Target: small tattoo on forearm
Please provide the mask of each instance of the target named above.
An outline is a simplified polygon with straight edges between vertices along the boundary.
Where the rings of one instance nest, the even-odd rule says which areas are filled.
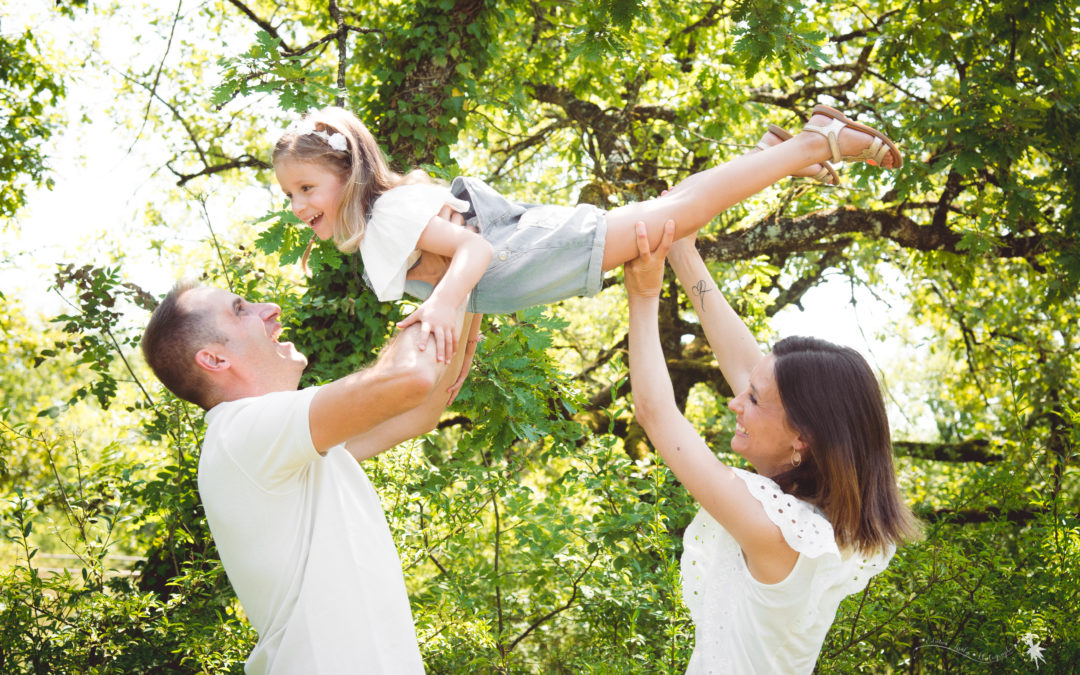
[[[698,296],[701,301],[702,307],[702,311],[704,311],[704,294],[709,291],[713,290],[709,285],[705,279],[700,279],[691,289],[691,294]]]

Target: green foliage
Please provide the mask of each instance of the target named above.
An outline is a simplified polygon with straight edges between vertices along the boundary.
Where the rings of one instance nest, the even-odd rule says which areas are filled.
[[[174,524],[158,522],[159,513],[170,517],[198,512],[193,468],[182,480],[166,471],[146,481],[147,468],[125,458],[119,443],[110,448],[101,462],[86,464],[84,455],[65,437],[32,439],[47,456],[56,481],[27,493],[18,489],[5,501],[0,517],[4,539],[13,545],[17,559],[0,574],[0,665],[6,673],[239,672],[252,643],[251,631],[237,616],[224,574],[209,543],[205,525],[185,539],[174,540],[167,550],[170,561],[176,564],[160,589],[146,589],[147,573],[136,576],[119,569],[109,559],[123,536],[148,528],[177,529]],[[64,545],[67,567],[57,571],[42,564],[35,541],[42,540],[42,529]],[[200,551],[189,556],[177,555],[185,543],[199,542]],[[0,434],[25,436],[25,428],[3,425]],[[187,493],[187,508],[178,508],[176,496]]]
[[[582,400],[559,376],[554,364],[542,355],[551,345],[551,332],[563,324],[535,310],[516,319],[490,321],[475,366],[454,410],[472,422],[466,430],[423,442],[410,454],[394,453],[381,457],[370,471],[390,508],[387,514],[398,539],[409,585],[415,590],[414,614],[428,669],[439,673],[491,667],[513,672],[576,672],[597,667],[645,672],[682,672],[687,656],[688,619],[676,596],[677,554],[672,550],[669,528],[685,528],[689,498],[661,466],[631,461],[613,435],[589,439],[573,416]],[[602,654],[580,651],[582,640],[595,644]]]
[[[845,166],[840,190],[796,179],[729,210],[698,238],[703,252],[729,264],[715,267],[722,289],[764,342],[773,313],[829,274],[875,293],[901,288],[909,316],[887,327],[885,350],[920,347],[881,364],[898,440],[921,440],[926,456],[897,450],[901,488],[927,523],[926,540],[901,550],[888,570],[842,606],[819,659],[818,672],[1070,672],[1080,658],[1075,617],[1079,537],[1077,320],[1080,81],[1076,2],[882,2],[857,6],[789,0],[724,3],[614,0],[593,3],[403,0],[360,4],[331,17],[329,8],[249,3],[258,25],[232,3],[209,3],[178,23],[160,73],[130,72],[118,98],[137,93],[131,116],[171,143],[167,169],[225,191],[250,179],[236,169],[265,169],[267,122],[340,100],[370,126],[398,169],[420,166],[443,179],[472,172],[521,201],[620,203],[652,196],[687,175],[753,147],[767,122],[797,130],[814,102],[833,103],[900,140],[907,162],[899,173]],[[604,294],[547,310],[488,318],[472,374],[438,432],[364,463],[382,498],[402,559],[429,672],[684,672],[695,636],[680,595],[681,534],[697,507],[641,441],[626,397],[622,300]],[[255,638],[227,585],[199,507],[195,478],[201,427],[189,407],[149,386],[133,352],[149,303],[114,265],[69,263],[52,284],[71,305],[42,336],[2,294],[4,411],[0,458],[6,497],[0,520],[5,534],[0,669],[6,672],[237,672]],[[304,385],[332,380],[369,362],[408,306],[380,303],[363,287],[361,262],[324,243],[313,248],[311,278],[299,289],[290,271],[309,242],[288,209],[263,204],[258,239],[247,235],[257,214],[233,213],[241,243],[215,239],[217,261],[207,277],[242,295],[279,302],[290,337],[311,359]],[[4,162],[4,206],[22,204],[14,186],[43,183],[45,160],[33,139],[47,137],[48,111],[64,90],[30,36],[5,37],[0,81],[6,106],[43,103],[41,114],[16,116]],[[671,296],[661,325],[679,400],[714,448],[724,448],[732,426],[715,366],[696,338],[701,330]],[[66,423],[105,428],[111,438],[86,443],[58,429]],[[855,216],[856,226],[798,238],[807,221],[828,224]],[[61,550],[76,557],[65,573],[48,570],[42,558]],[[115,561],[120,554],[139,558],[134,572]],[[209,55],[193,36],[212,36]],[[77,417],[89,407],[102,421]]]
[[[92,394],[102,409],[107,410],[117,392],[117,380],[112,371],[113,360],[117,358],[124,363],[126,369],[130,374],[131,368],[124,354],[126,348],[137,347],[138,337],[120,337],[115,330],[124,307],[118,306],[118,301],[128,300],[137,307],[147,310],[152,308],[154,302],[146,293],[132,283],[120,281],[118,269],[101,268],[85,265],[77,269],[71,264],[61,265],[55,277],[55,290],[62,291],[71,286],[76,294],[73,314],[62,314],[54,319],[72,339],[45,350],[35,361],[35,367],[48,358],[55,357],[60,350],[69,350],[80,357],[78,363],[86,365],[96,376],[92,382],[77,389],[66,404],[70,405]],[[53,407],[38,414],[54,417],[59,413],[59,408]]]
[[[762,65],[771,62],[774,56],[785,73],[790,73],[794,68],[808,66],[817,69],[826,63],[827,57],[821,46],[826,36],[810,22],[801,19],[807,14],[801,0],[774,1],[744,0],[735,4],[732,13],[732,19],[735,24],[735,35],[734,52],[749,75],[755,75]]]
[[[289,208],[260,218],[257,223],[270,223],[269,227],[262,230],[256,241],[257,248],[266,254],[277,254],[282,265],[292,265],[301,260],[304,252],[310,244],[311,238],[303,236],[308,234],[308,229],[296,217]],[[321,270],[324,266],[337,271],[343,263],[343,258],[336,249],[331,246],[325,245],[312,248],[308,264],[313,273]]]
[[[273,37],[265,31],[259,31],[256,36],[256,43],[245,53],[236,57],[222,57],[218,63],[223,72],[221,82],[214,90],[211,103],[220,107],[237,96],[246,96],[256,93],[277,93],[279,102],[283,109],[302,113],[319,105],[337,94],[335,87],[324,84],[329,78],[329,72],[315,65],[301,55],[282,55],[280,39]]]
[[[0,34],[0,149],[0,220],[10,220],[25,203],[27,190],[38,186],[53,187],[52,178],[47,177],[48,167],[44,147],[60,122],[53,111],[65,93],[62,75],[42,52],[39,40],[28,30],[20,35]]]

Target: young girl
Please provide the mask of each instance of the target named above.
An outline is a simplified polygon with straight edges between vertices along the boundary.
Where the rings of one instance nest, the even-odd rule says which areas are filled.
[[[901,498],[895,482],[888,420],[880,391],[869,365],[856,351],[813,338],[788,338],[777,343],[770,355],[763,356],[749,330],[719,293],[689,236],[670,247],[670,262],[694,306],[724,376],[737,396],[728,403],[737,416],[730,448],[753,464],[757,474],[730,467],[720,461],[677,407],[658,332],[658,309],[664,261],[675,228],[667,227],[659,248],[651,253],[644,228],[639,231],[639,258],[624,267],[630,314],[630,377],[637,419],[672,472],[702,506],[684,534],[683,595],[695,625],[695,645],[687,673],[811,673],[841,599],[860,590],[888,564],[897,544],[918,534],[918,524]]]
[[[331,238],[343,253],[361,252],[367,281],[381,301],[397,300],[405,290],[425,301],[400,326],[421,322],[424,337],[433,334],[438,360],[449,360],[459,340],[452,312],[470,293],[468,311],[476,313],[506,313],[579,295],[594,295],[601,287],[602,273],[637,257],[634,223],[645,222],[651,243],[659,242],[662,224],[670,218],[676,222],[676,238],[693,233],[730,206],[789,175],[836,175],[822,169],[827,161],[862,160],[897,169],[903,160],[898,149],[884,134],[853,121],[828,106],[817,106],[803,132],[785,141],[773,130],[762,139],[762,149],[687,178],[660,197],[607,211],[585,203],[574,207],[511,203],[477,178],[458,177],[447,187],[432,184],[422,172],[403,176],[391,171],[369,130],[353,115],[342,108],[326,108],[310,114],[289,129],[276,144],[272,157],[277,179],[292,204],[294,215],[309,225],[320,240]],[[460,213],[469,227],[456,226],[449,217]],[[473,335],[479,329],[479,316],[471,328]]]

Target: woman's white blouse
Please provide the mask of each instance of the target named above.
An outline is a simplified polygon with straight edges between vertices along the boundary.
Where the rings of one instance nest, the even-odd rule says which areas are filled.
[[[850,551],[839,551],[832,528],[821,511],[809,503],[784,493],[772,479],[738,469],[734,469],[763,507],[769,518],[779,527],[788,545],[800,554],[789,576],[776,584],[763,584],[751,576],[736,540],[702,508],[685,531],[682,562],[683,594],[695,625],[696,642],[687,673],[741,674],[746,673],[811,673],[842,598],[863,589],[870,578],[885,569],[895,550],[894,546],[876,556],[866,557]]]
[[[448,187],[433,184],[419,183],[398,186],[382,194],[374,202],[359,249],[364,266],[365,278],[379,300],[384,302],[400,299],[404,291],[405,278],[409,268],[419,257],[416,247],[420,236],[432,217],[438,213],[444,204],[462,214],[469,210],[469,203],[453,196]]]

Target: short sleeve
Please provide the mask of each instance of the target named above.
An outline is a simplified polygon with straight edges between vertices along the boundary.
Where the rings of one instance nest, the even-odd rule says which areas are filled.
[[[777,484],[769,478],[741,470],[735,469],[771,520],[779,527],[788,545],[803,557],[808,558],[806,572],[809,577],[804,589],[807,599],[803,611],[791,617],[795,630],[804,630],[818,620],[823,607],[831,607],[830,612],[835,612],[835,606],[843,597],[862,590],[871,578],[886,568],[895,550],[894,545],[877,554],[863,554],[857,551],[839,549],[832,526],[821,511],[809,503],[783,492]],[[835,602],[823,602],[826,597],[834,598]],[[758,588],[769,589],[768,585],[761,584]]]
[[[431,184],[411,184],[393,188],[375,200],[359,250],[364,264],[366,279],[380,301],[398,300],[403,294],[409,256],[415,250],[418,239],[432,217],[446,204],[459,213],[468,211],[469,203],[453,196],[447,187]]]
[[[836,542],[833,528],[822,512],[807,502],[799,499],[782,491],[778,484],[769,478],[740,469],[734,468],[735,473],[745,482],[749,491],[761,504],[766,514],[773,523],[777,525],[789,546],[798,553],[813,558],[826,554],[841,556]]]
[[[309,463],[321,457],[315,448],[311,438],[309,418],[310,405],[318,386],[301,390],[278,392],[218,404],[206,414],[207,429],[203,445],[203,455],[231,461],[251,480],[264,489],[270,490],[291,480],[296,473]]]

